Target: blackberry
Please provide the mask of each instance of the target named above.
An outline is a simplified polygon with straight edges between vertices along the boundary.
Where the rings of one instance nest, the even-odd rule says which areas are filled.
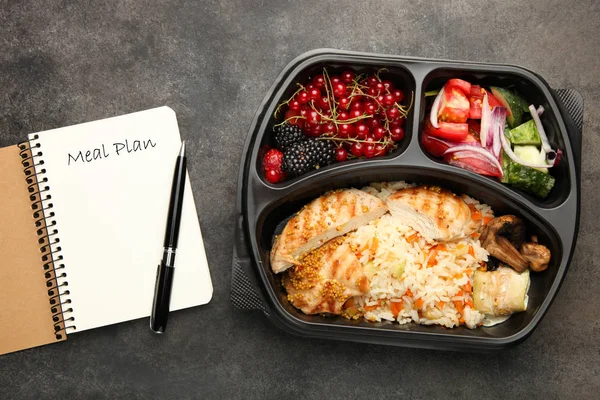
[[[284,150],[282,170],[292,176],[298,176],[310,171],[310,170],[314,169],[316,156],[314,152],[314,147],[310,144],[312,141],[305,140],[297,142],[291,144],[285,152]]]
[[[282,169],[287,173],[293,176],[298,176],[317,168],[323,167],[328,165],[335,161],[336,155],[336,148],[332,141],[309,139],[294,143],[284,152]]]
[[[276,128],[274,136],[275,142],[277,147],[283,151],[287,150],[291,145],[297,142],[301,141],[306,140],[306,136],[303,133],[300,127],[286,123],[283,125]]]
[[[329,165],[335,161],[336,157],[336,147],[332,141],[328,140],[314,140],[316,141],[311,141],[316,153],[315,166],[318,167],[323,167]]]

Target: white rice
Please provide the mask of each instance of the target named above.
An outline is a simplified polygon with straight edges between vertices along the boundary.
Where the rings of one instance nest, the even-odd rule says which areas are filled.
[[[470,328],[475,328],[482,322],[484,315],[473,309],[471,292],[467,290],[472,281],[473,272],[488,259],[488,253],[480,244],[478,239],[469,237],[451,242],[444,243],[445,249],[437,242],[428,242],[417,234],[413,229],[388,213],[380,218],[360,228],[348,235],[348,241],[361,263],[369,280],[371,289],[369,295],[354,297],[354,308],[369,321],[396,321],[402,324],[413,322],[427,325],[438,324],[450,328],[463,324]],[[404,182],[375,183],[363,190],[384,200],[394,191],[415,185]],[[463,196],[465,202],[480,210],[483,216],[493,217],[491,208],[467,196]],[[390,302],[400,302],[403,306],[395,317]],[[428,262],[431,251],[435,248],[435,262]],[[470,247],[473,255],[469,254]]]

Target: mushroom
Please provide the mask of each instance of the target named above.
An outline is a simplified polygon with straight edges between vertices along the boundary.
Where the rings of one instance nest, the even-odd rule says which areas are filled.
[[[530,242],[523,245],[520,252],[522,256],[525,260],[529,262],[529,266],[533,271],[538,272],[544,271],[548,266],[551,257],[551,253],[549,249],[545,246],[534,242]]]
[[[492,256],[509,265],[515,270],[520,273],[524,272],[528,267],[528,261],[520,254],[518,250],[525,241],[525,227],[522,221],[517,217],[513,215],[506,215],[495,218],[485,225],[481,237],[481,241],[482,245]]]

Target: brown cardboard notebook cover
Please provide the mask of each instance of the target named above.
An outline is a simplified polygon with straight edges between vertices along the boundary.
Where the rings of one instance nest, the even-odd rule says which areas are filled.
[[[37,200],[37,184],[33,184],[35,198],[31,199],[25,174],[19,147],[15,146],[0,148],[0,324],[0,354],[2,354],[66,339],[66,335],[56,335],[52,309],[48,292],[52,287],[53,270],[45,271],[40,248],[44,245],[38,241],[44,238],[43,218],[38,223],[42,226],[36,227],[36,220],[33,215],[32,204]],[[45,277],[45,273],[50,273],[50,278]],[[47,288],[47,281],[51,286]]]

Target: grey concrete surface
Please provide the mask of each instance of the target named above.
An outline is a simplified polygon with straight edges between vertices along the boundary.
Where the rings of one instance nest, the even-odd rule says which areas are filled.
[[[373,398],[498,398],[591,399],[600,397],[600,248],[597,237],[598,221],[600,155],[600,69],[600,3],[596,1],[483,1],[461,0],[425,1],[220,1],[136,0],[75,2],[58,0],[0,1],[0,146],[15,144],[33,132],[149,108],[165,104],[177,111],[182,136],[189,142],[189,168],[215,289],[211,304],[171,315],[169,333],[159,338],[149,334],[146,319],[73,335],[67,342],[0,356],[0,399],[58,398],[268,399]],[[573,263],[555,302],[533,335],[525,343],[497,355],[461,354],[296,338],[276,329],[262,315],[234,310],[229,301],[230,264],[236,181],[242,145],[255,110],[280,70],[297,54],[320,47],[416,56],[518,64],[539,72],[554,87],[580,90],[585,100],[581,227]]]

